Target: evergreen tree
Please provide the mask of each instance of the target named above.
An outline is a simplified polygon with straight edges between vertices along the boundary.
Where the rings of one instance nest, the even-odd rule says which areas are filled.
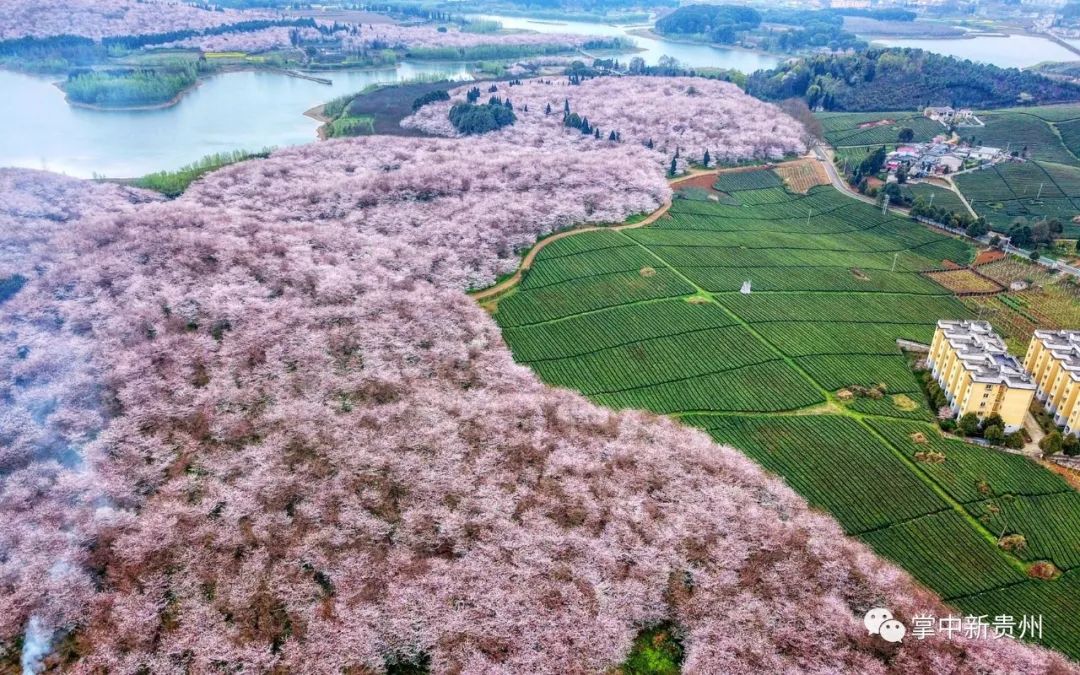
[[[711,159],[710,154],[707,148],[703,155],[703,165],[708,169]]]
[[[570,112],[570,105],[567,97],[565,100],[564,98],[564,112],[567,114],[571,113]]]
[[[1063,437],[1060,431],[1055,429],[1049,433],[1039,442],[1039,446],[1042,451],[1043,458],[1048,458],[1062,451],[1064,443]]]
[[[609,134],[608,139],[610,141],[618,141],[616,133],[613,129]],[[1080,246],[1080,240],[1078,240],[1078,246]]]
[[[677,171],[677,161],[676,157],[673,157],[670,164],[669,171],[669,176],[675,176]]]
[[[601,138],[601,133],[599,128],[598,127],[594,129],[594,138],[598,140]]]
[[[546,106],[545,111],[545,115],[549,115],[552,111],[550,103],[549,102]]]

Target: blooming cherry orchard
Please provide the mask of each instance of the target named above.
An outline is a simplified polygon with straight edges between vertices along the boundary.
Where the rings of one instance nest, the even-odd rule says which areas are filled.
[[[399,26],[392,24],[364,24],[351,26],[331,32],[320,32],[312,28],[300,28],[300,37],[312,41],[340,41],[345,50],[357,50],[433,48],[465,48],[481,46],[525,46],[548,47],[559,46],[571,51],[593,38],[586,36],[539,33],[475,34],[453,29],[441,32],[434,28],[423,26]],[[255,31],[190,37],[161,46],[181,48],[198,48],[204,51],[238,51],[255,52],[292,46],[291,35],[296,29],[284,27],[274,27]]]
[[[318,30],[310,28],[272,27],[254,31],[225,33],[216,35],[199,35],[160,45],[162,49],[177,48],[192,48],[207,52],[239,51],[249,53],[253,53],[291,47],[294,32],[306,40],[316,40],[323,37]]]
[[[734,83],[685,77],[672,78],[630,76],[591,78],[573,86],[564,78],[536,78],[521,81],[520,85],[499,84],[499,96],[511,99],[518,120],[514,125],[493,133],[515,143],[541,136],[567,135],[580,144],[607,143],[610,131],[618,132],[622,142],[640,145],[652,142],[654,149],[669,161],[678,148],[681,158],[700,159],[707,148],[712,158],[726,163],[752,159],[775,160],[787,154],[805,152],[807,145],[803,126],[775,106],[746,95]],[[457,133],[447,117],[451,106],[462,101],[474,83],[452,89],[451,100],[428,104],[401,122],[404,126],[451,137]],[[566,107],[601,131],[599,140],[562,124]]]
[[[0,5],[0,40],[28,37],[44,37],[60,35],[74,35],[96,39],[113,36],[161,33],[175,30],[202,29],[268,16],[267,12],[243,12],[232,10],[213,10],[174,0],[5,0]]]
[[[561,45],[570,50],[597,39],[591,36],[570,34],[522,32],[516,33],[471,33],[453,29],[443,31],[427,26],[400,26],[388,23],[362,25],[357,32],[344,37],[345,46],[358,49],[383,48],[465,48],[483,45],[516,46],[530,46]]]
[[[938,601],[737,452],[663,417],[605,410],[569,391],[550,389],[512,359],[492,319],[462,292],[511,268],[517,249],[539,235],[575,223],[612,221],[658,206],[670,193],[653,155],[638,143],[569,146],[539,134],[512,145],[495,135],[464,139],[363,138],[289,149],[213,172],[171,203],[129,190],[24,171],[0,172],[1,246],[7,271],[21,271],[27,283],[0,307],[0,438],[18,451],[0,469],[0,644],[13,645],[26,633],[32,667],[50,637],[75,636],[50,664],[83,672],[383,672],[389,663],[429,659],[432,673],[605,673],[623,660],[641,626],[672,620],[684,634],[686,672],[1068,672],[1062,656],[1009,641],[927,639],[883,646],[866,635],[861,616],[870,607],[888,605],[898,617],[945,610]],[[71,381],[74,393],[48,386]]]

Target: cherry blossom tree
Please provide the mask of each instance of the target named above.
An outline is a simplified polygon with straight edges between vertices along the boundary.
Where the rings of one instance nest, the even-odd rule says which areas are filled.
[[[0,14],[0,40],[28,37],[44,37],[60,35],[74,35],[98,39],[112,36],[163,33],[175,30],[199,30],[272,15],[266,12],[260,12],[213,9],[208,5],[201,6],[173,0],[4,0]]]
[[[687,157],[699,162],[708,149],[712,159],[724,162],[781,159],[785,154],[806,152],[806,132],[802,125],[773,105],[749,96],[729,82],[686,77],[668,78],[631,76],[592,78],[572,86],[565,78],[545,77],[522,80],[520,85],[507,87],[506,95],[512,98],[518,120],[513,126],[493,133],[513,144],[535,138],[566,136],[579,145],[608,143],[609,132],[617,131],[623,143],[643,145],[651,140],[658,160],[666,163],[679,150],[681,171]],[[430,103],[401,122],[403,126],[451,137],[457,133],[447,118],[450,107],[464,100],[470,84],[451,90],[451,101]],[[601,128],[600,140],[565,128],[562,113],[568,104],[572,113],[587,118],[592,126]]]
[[[463,32],[457,29],[443,31],[427,26],[400,26],[393,24],[340,25],[337,30],[324,25],[322,31],[311,28],[296,29],[285,27],[274,27],[255,31],[196,36],[161,45],[174,48],[196,48],[206,51],[235,51],[255,52],[292,46],[292,32],[299,30],[299,36],[305,40],[338,42],[347,50],[409,49],[449,47],[454,48],[465,48],[481,46],[514,46],[559,47],[571,50],[581,46],[593,38],[582,35],[535,33],[480,34]]]

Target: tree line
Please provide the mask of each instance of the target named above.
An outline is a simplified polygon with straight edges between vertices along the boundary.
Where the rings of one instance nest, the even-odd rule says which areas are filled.
[[[748,93],[766,100],[778,101],[794,97],[803,98],[812,109],[850,111],[909,110],[928,105],[950,105],[955,107],[984,108],[1072,101],[1080,99],[1080,85],[1051,79],[1033,72],[958,59],[915,49],[884,49],[872,48],[856,54],[818,55],[783,64],[772,70],[757,71],[748,77],[746,89]]]

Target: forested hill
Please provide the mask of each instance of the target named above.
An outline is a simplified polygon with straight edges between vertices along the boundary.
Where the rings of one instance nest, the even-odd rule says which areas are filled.
[[[753,8],[731,5],[685,5],[655,22],[656,32],[667,35],[690,35],[704,37],[713,42],[722,43],[732,43],[736,41],[740,33],[758,27],[761,22],[761,14]]]
[[[767,100],[781,100],[795,97],[804,98],[812,108],[821,107],[826,110],[858,111],[912,109],[923,105],[949,105],[974,108],[1001,107],[1025,103],[1050,103],[1080,100],[1080,86],[1052,80],[1036,73],[961,60],[915,49],[870,49],[857,54],[843,55],[821,55],[786,63],[773,70],[756,72],[748,78],[747,92]]]

